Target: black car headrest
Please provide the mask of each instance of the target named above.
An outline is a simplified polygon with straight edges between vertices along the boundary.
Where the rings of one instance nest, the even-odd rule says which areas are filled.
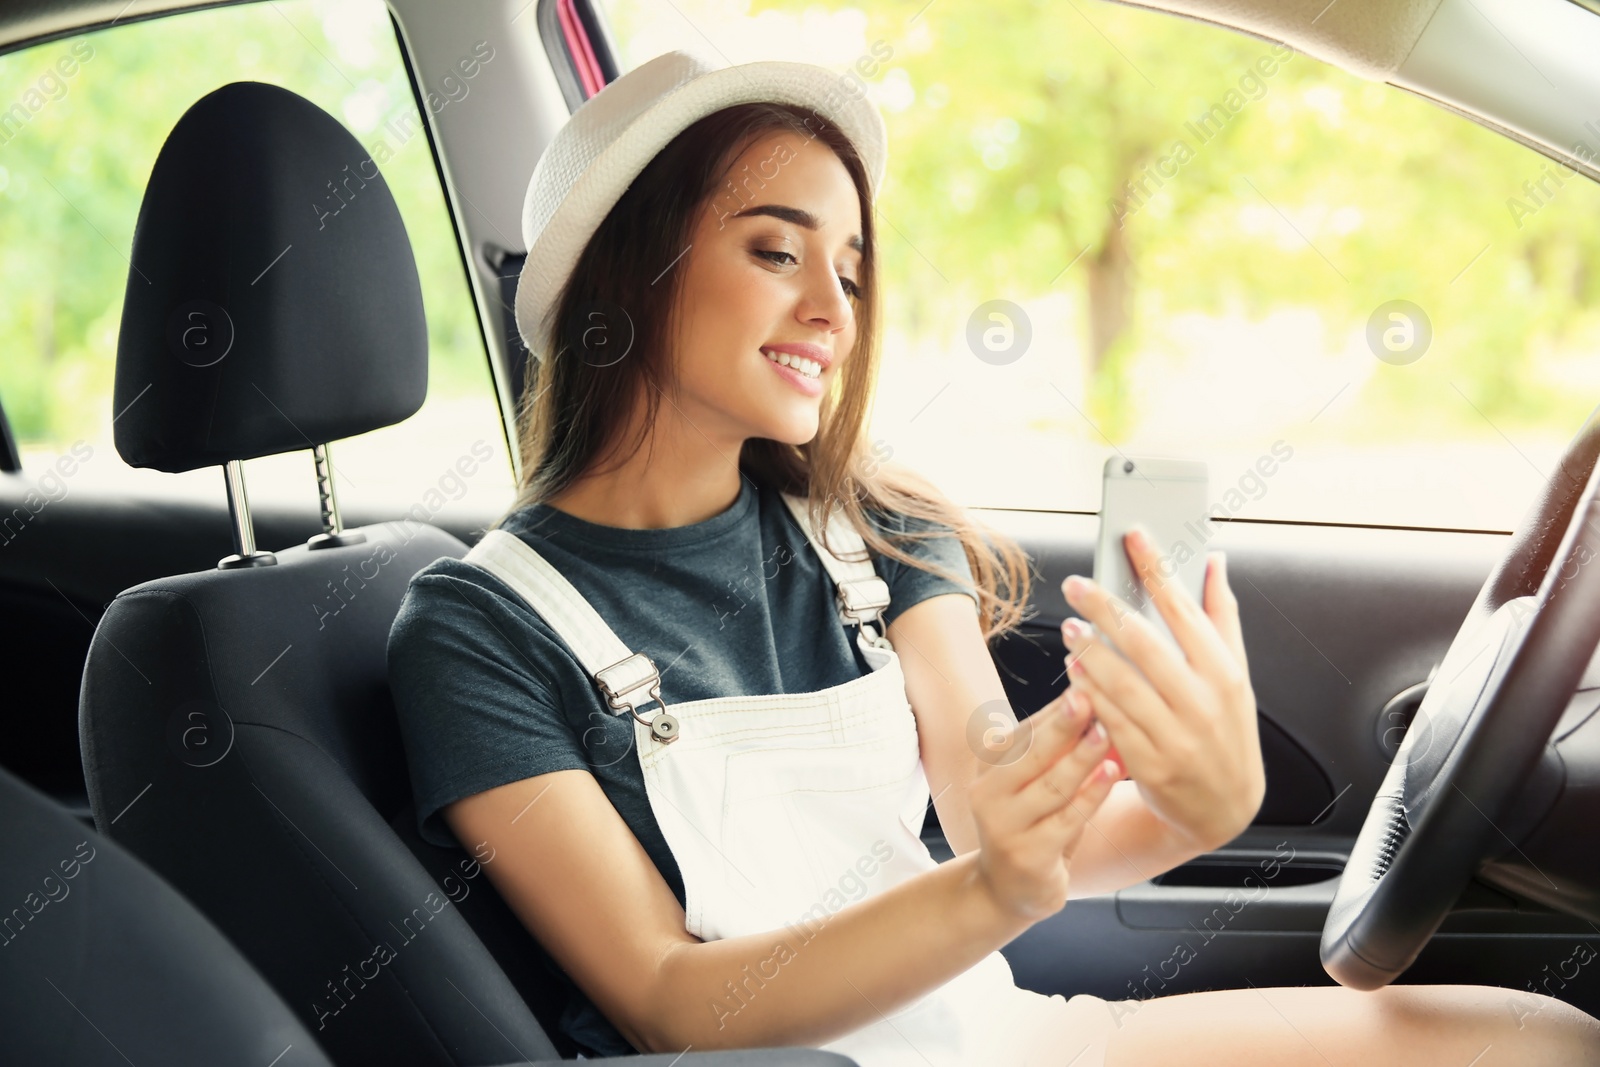
[[[362,144],[331,115],[293,92],[268,84],[241,80],[218,88],[190,106],[173,129],[156,159],[136,224],[118,347],[114,395],[114,440],[118,453],[132,466],[175,472],[302,449],[400,422],[418,410],[426,395],[428,345],[420,283],[408,236],[387,184]]]

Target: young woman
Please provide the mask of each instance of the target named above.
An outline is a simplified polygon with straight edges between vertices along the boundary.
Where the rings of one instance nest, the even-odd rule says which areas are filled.
[[[414,576],[389,641],[391,673],[425,839],[472,849],[511,908],[576,985],[560,1028],[589,1054],[797,1045],[839,1050],[866,1067],[980,1064],[1015,1067],[1150,1063],[1479,1065],[1600,1062],[1600,1022],[1552,998],[1475,986],[1250,988],[1122,1001],[1042,995],[1018,988],[999,948],[1076,897],[1130,885],[1228,841],[1250,823],[1265,790],[1254,704],[1235,603],[1218,553],[1209,560],[1203,607],[1153,575],[1155,552],[1135,537],[1126,546],[1184,651],[1173,652],[1089,580],[1069,578],[1065,594],[1086,621],[1117,633],[1131,666],[1075,620],[1065,624],[1070,688],[1018,724],[985,643],[1019,621],[1029,587],[1026,557],[905,469],[878,464],[864,434],[876,371],[879,299],[873,198],[884,174],[882,117],[849,83],[811,64],[763,63],[724,68],[672,52],[629,73],[578,109],[539,162],[524,211],[529,256],[516,297],[519,327],[536,361],[518,420],[525,478],[515,505],[464,560],[440,559]],[[918,839],[930,798],[955,856],[937,864]]]

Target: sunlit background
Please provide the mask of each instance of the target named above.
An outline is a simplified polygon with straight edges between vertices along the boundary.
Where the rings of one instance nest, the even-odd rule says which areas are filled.
[[[196,99],[238,79],[275,83],[301,94],[343,122],[379,166],[402,214],[418,265],[430,342],[429,392],[421,411],[403,423],[330,445],[340,503],[400,513],[420,503],[429,519],[448,518],[456,508],[474,517],[512,502],[512,472],[475,311],[435,165],[382,0],[290,1],[225,7],[125,25],[0,56],[0,107],[20,100],[30,104],[31,120],[0,147],[0,276],[10,296],[0,314],[0,397],[23,454],[24,475],[38,474],[79,439],[94,451],[66,486],[222,502],[226,495],[220,467],[175,474],[129,468],[116,453],[110,428],[116,345],[137,211],[156,157],[171,128]],[[249,499],[317,509],[317,493],[310,450],[244,462]],[[93,54],[36,109],[26,95],[76,42],[87,42]],[[475,106],[470,78],[452,92],[430,85],[441,109]],[[454,465],[463,456],[475,474],[464,479]],[[494,458],[477,465],[485,447]]]
[[[962,504],[1094,512],[1106,455],[1168,455],[1208,460],[1219,514],[1271,519],[1509,531],[1550,473],[1562,448],[1600,398],[1599,189],[1544,157],[1397,89],[1361,81],[1290,50],[1169,16],[1087,0],[1045,5],[1009,0],[845,4],[611,0],[604,4],[626,69],[675,47],[735,63],[785,57],[825,65],[875,100],[890,128],[889,173],[877,209],[886,306],[885,359],[871,431],[880,452],[924,471]],[[0,268],[9,296],[0,318],[0,398],[33,470],[81,438],[95,449],[78,484],[221,499],[222,474],[131,471],[116,457],[109,431],[114,348],[138,203],[162,139],[185,108],[213,88],[242,77],[283,84],[337,115],[383,165],[417,252],[433,349],[429,402],[410,422],[333,445],[343,499],[403,509],[423,498],[480,439],[497,457],[457,495],[479,513],[510,499],[511,477],[475,317],[426,139],[396,135],[416,111],[382,3],[293,1],[186,14],[85,36],[95,56],[0,149]],[[309,452],[247,462],[251,499],[316,500]],[[0,105],[23,98],[73,41],[58,41],[0,59]],[[1278,441],[1292,453],[1268,478],[1247,476]],[[469,85],[448,107],[474,107]]]

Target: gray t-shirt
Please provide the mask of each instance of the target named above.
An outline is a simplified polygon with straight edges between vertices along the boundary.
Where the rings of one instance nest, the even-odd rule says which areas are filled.
[[[459,846],[438,810],[459,798],[532,776],[567,769],[589,770],[682,905],[686,899],[681,875],[650,808],[635,752],[631,716],[614,714],[567,645],[527,603],[486,570],[445,556],[413,575],[391,630],[387,647],[389,676],[410,772],[421,837],[439,846]],[[703,522],[663,529],[630,529],[594,524],[539,503],[508,516],[501,527],[529,543],[580,592],[631,651],[649,654],[660,672],[665,704],[732,695],[811,692],[842,684],[870,670],[836,611],[833,583],[777,491],[744,478],[733,506]],[[958,540],[944,528],[901,515],[870,517],[880,531],[941,529],[943,537],[904,542],[905,551],[965,577],[965,586],[872,552],[873,566],[891,589],[885,624],[925,598],[953,591],[973,596],[969,566]],[[560,1025],[586,1052],[624,1056],[636,1051],[574,984]],[[650,718],[660,707],[653,703],[640,712]]]

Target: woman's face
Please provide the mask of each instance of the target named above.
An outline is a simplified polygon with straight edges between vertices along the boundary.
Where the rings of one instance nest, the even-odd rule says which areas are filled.
[[[700,434],[735,446],[752,436],[801,445],[817,435],[821,398],[838,375],[856,339],[857,286],[861,280],[861,212],[857,190],[842,162],[826,144],[788,129],[759,136],[738,156],[728,176],[701,211],[683,259],[682,304],[676,366],[678,409]],[[793,344],[816,345],[824,365],[815,379],[805,372],[816,367],[785,368],[769,359],[763,348]]]

